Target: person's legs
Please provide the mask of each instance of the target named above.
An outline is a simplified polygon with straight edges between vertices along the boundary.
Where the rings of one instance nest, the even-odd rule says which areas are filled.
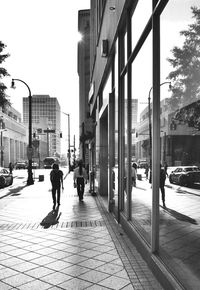
[[[60,205],[60,185],[57,189],[57,204]]]
[[[80,178],[77,178],[77,193],[79,197],[79,199],[81,199],[80,195],[81,189],[81,185]]]
[[[160,186],[162,198],[163,206],[163,207],[167,206],[165,204],[165,189],[164,184],[161,184]]]
[[[83,199],[84,191],[85,183],[84,182],[84,178],[82,178],[81,181],[81,193],[80,191],[81,201]]]
[[[55,209],[56,201],[56,190],[53,186],[52,188],[52,193],[53,205],[53,209]]]
[[[77,179],[77,189],[80,201],[81,200],[83,199],[84,189],[84,178],[80,177],[78,178]]]

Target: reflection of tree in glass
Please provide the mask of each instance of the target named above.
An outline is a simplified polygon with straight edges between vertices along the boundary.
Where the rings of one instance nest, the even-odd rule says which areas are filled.
[[[5,107],[6,105],[10,105],[10,103],[7,99],[6,97],[5,90],[8,88],[4,85],[5,84],[0,81],[0,106]],[[8,54],[2,54],[3,51],[6,46],[0,41],[0,64],[5,61],[5,59],[10,55]],[[0,79],[1,79],[6,76],[10,76],[9,75],[6,69],[2,67],[0,67]]]
[[[173,83],[172,90],[172,96],[169,100],[169,104],[172,109],[178,109],[200,99],[200,8],[195,7],[191,7],[192,14],[194,21],[192,24],[188,25],[188,29],[180,32],[180,35],[184,36],[185,38],[182,48],[175,46],[172,50],[173,57],[168,59],[174,70],[169,73],[168,78]],[[190,116],[188,119],[192,126],[194,122]],[[191,114],[192,110],[190,109],[188,113]],[[199,112],[199,103],[197,106]],[[187,117],[183,120],[186,121]],[[183,111],[181,115],[183,115]]]
[[[190,127],[194,127],[195,129],[200,130],[200,100],[199,100],[195,102],[178,110],[177,111],[174,116],[174,119],[179,121],[181,123],[186,124]]]

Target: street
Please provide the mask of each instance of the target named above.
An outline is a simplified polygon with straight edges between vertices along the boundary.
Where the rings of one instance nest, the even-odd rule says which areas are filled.
[[[21,191],[25,188],[28,188],[31,192],[31,186],[27,187],[27,183],[28,173],[26,169],[20,169],[16,170],[13,170],[13,178],[14,176],[13,184],[10,186],[0,189],[0,201],[1,199],[0,206],[0,210],[2,209],[8,204],[13,202],[20,197]],[[51,185],[49,177],[50,175],[50,170],[52,169],[33,169],[32,172],[33,172],[33,176],[34,182],[39,182],[39,175],[44,175],[44,179],[49,181],[49,189],[47,189],[47,191],[51,189]],[[65,177],[68,172],[68,168],[62,168]]]
[[[200,214],[199,199],[200,197],[199,190],[195,188],[181,187],[177,185],[171,185],[167,178],[165,187],[166,195],[166,208],[163,208],[161,202],[160,211],[160,234],[161,256],[164,251],[163,260],[167,255],[172,258],[165,260],[172,269],[172,261],[174,270],[183,273],[185,263],[195,277],[199,277],[199,261],[194,257],[198,257],[198,253],[200,249],[199,244]],[[51,189],[51,184],[49,179],[50,169],[37,169],[33,171],[33,176],[36,184],[32,186],[26,186],[27,178],[27,170],[14,170],[13,174],[14,178],[13,185],[0,190],[0,216],[2,227],[27,227],[36,228],[47,215],[52,208]],[[95,205],[88,207],[87,200],[82,208],[77,201],[76,190],[73,188],[72,173],[64,180],[64,195],[62,195],[61,208],[59,212],[59,224],[74,223],[74,214],[78,215],[78,220],[85,222],[89,222],[85,218],[89,215],[97,221],[101,220],[101,216],[95,212]],[[132,192],[132,216],[146,233],[147,239],[150,243],[151,231],[151,223],[152,191],[151,186],[146,178],[142,175],[142,180],[137,180],[137,185]],[[65,176],[68,172],[68,168],[61,168]],[[44,175],[44,181],[39,182],[39,175]],[[85,197],[87,199],[90,195],[88,192]]]

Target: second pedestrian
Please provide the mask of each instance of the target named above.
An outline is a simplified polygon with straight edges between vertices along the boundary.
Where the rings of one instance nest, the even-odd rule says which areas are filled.
[[[83,163],[81,159],[78,163],[78,168],[77,166],[74,170],[74,178],[73,176],[74,182],[74,187],[78,188],[77,189],[77,193],[79,197],[79,200],[82,201],[84,193],[85,185],[87,182],[87,174],[85,168],[83,167]]]

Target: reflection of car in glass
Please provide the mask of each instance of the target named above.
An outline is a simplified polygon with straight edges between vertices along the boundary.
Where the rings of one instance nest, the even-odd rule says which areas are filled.
[[[39,166],[37,162],[32,162],[32,169],[36,169],[40,167]]]
[[[148,166],[148,162],[145,160],[138,160],[137,164],[138,168],[144,169]]]
[[[18,162],[16,162],[15,167],[15,169],[26,169],[27,167],[27,163],[22,161]]]
[[[47,157],[43,160],[44,168],[47,169],[51,169],[53,164],[55,163],[59,164],[59,158],[55,157]]]
[[[189,186],[195,183],[200,183],[200,169],[196,166],[177,166],[175,170],[170,173],[169,178],[170,183],[173,183],[178,184],[184,186]]]
[[[13,181],[13,177],[12,174],[10,174],[8,170],[4,168],[0,167],[0,188],[2,188],[6,186],[12,185]]]

